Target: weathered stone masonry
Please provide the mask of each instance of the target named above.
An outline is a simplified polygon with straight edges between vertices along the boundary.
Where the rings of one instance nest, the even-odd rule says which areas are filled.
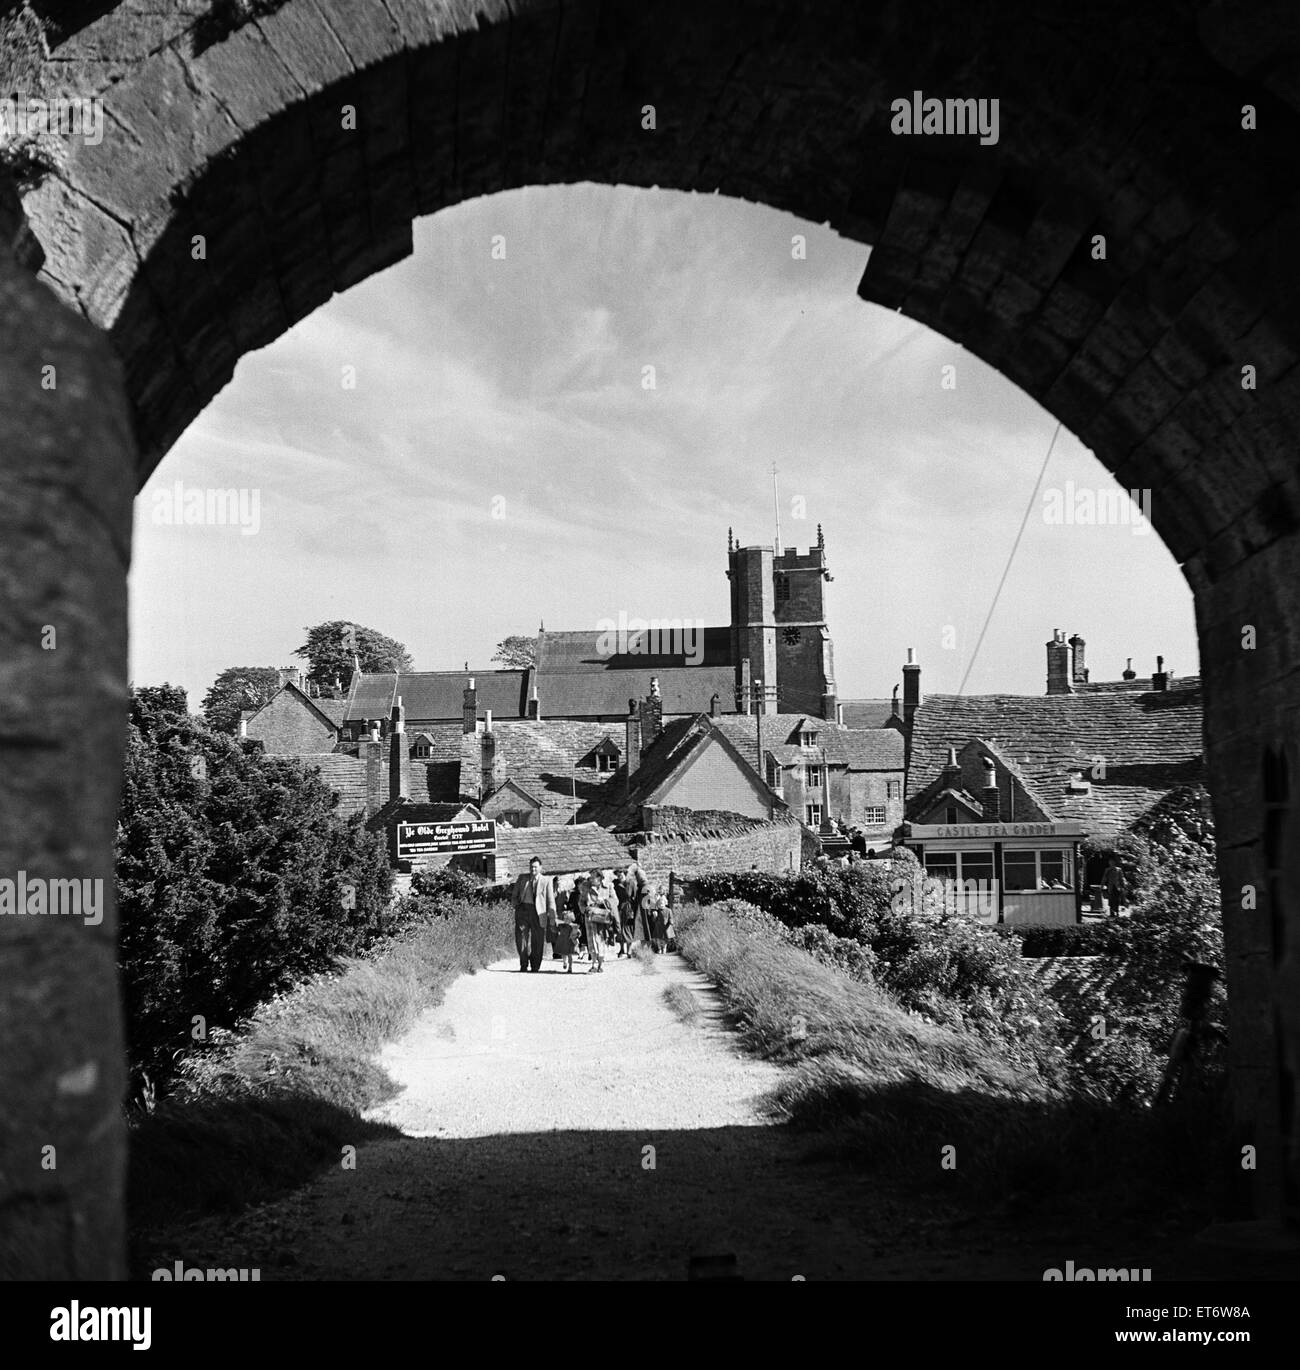
[[[0,645],[0,672],[12,701],[0,739],[3,864],[63,875],[108,875],[125,683],[124,588],[131,494],[250,349],[270,341],[329,297],[409,252],[412,217],[509,186],[582,180],[722,192],[788,210],[873,247],[859,293],[924,322],[998,368],[1064,422],[1128,488],[1152,489],[1152,522],[1183,565],[1195,594],[1205,688],[1207,757],[1222,853],[1236,1108],[1243,1140],[1259,1146],[1254,1209],[1268,1216],[1297,1208],[1295,1105],[1300,1043],[1296,681],[1300,666],[1300,270],[1294,150],[1300,143],[1300,40],[1291,11],[1220,0],[1081,0],[1064,26],[1032,0],[982,7],[954,0],[627,4],[626,0],[472,0],[453,6],[414,0],[289,0],[245,24],[214,28],[210,0],[162,6],[93,3],[41,31],[48,5],[0,14],[0,88],[105,94],[109,127],[100,148],[76,146],[22,203],[54,298],[33,282],[34,244],[0,186]],[[43,923],[0,929],[5,1098],[0,1258],[37,1274],[121,1273],[119,1075],[110,918],[95,932]],[[999,142],[890,134],[889,103],[913,90],[1001,100]],[[59,1091],[59,1079],[94,1059],[95,1088]],[[58,1171],[33,1169],[48,1140],[59,1143]],[[39,647],[44,624],[60,627],[56,650]],[[46,364],[57,367],[58,389],[39,388]],[[655,131],[642,129],[643,105],[656,106]],[[343,128],[343,105],[357,109],[357,130]],[[93,330],[109,334],[121,371]]]

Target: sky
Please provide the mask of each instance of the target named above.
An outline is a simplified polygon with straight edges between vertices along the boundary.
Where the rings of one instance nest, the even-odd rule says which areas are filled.
[[[745,545],[774,542],[774,463],[783,547],[808,548],[822,525],[833,582],[825,586],[840,698],[887,697],[914,647],[925,693],[1044,693],[1046,644],[1055,628],[1084,636],[1093,680],[1118,679],[1129,656],[1139,676],[1153,672],[1157,653],[1177,676],[1198,671],[1192,596],[1177,562],[1144,520],[1086,522],[1094,492],[1120,489],[1086,447],[1020,389],[948,339],[855,294],[870,249],[779,211],[717,196],[579,184],[528,188],[467,202],[415,223],[413,255],[330,301],[267,347],[242,358],[230,383],[183,434],[137,498],[130,592],[132,681],[184,685],[193,709],[226,666],[293,666],[309,626],[336,618],[366,624],[406,644],[419,670],[485,668],[502,638],[632,616],[728,623],[727,531]],[[173,517],[179,491],[240,490],[243,526]]]

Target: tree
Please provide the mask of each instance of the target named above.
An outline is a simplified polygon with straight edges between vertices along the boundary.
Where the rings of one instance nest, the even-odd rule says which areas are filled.
[[[240,713],[244,710],[256,710],[269,701],[279,688],[279,676],[276,667],[233,667],[222,670],[203,699],[203,715],[209,727],[216,731],[231,734],[237,732]]]
[[[403,644],[373,629],[350,621],[334,620],[308,628],[306,642],[293,653],[309,662],[308,678],[323,689],[331,688],[336,677],[345,683],[351,678],[355,658],[359,659],[361,671],[372,672],[410,671],[414,666],[413,659]]]
[[[320,778],[289,759],[265,757],[184,712],[184,692],[164,687],[133,692],[115,847],[115,879],[120,922],[119,958],[125,992],[130,1060],[161,1086],[171,1073],[176,1052],[203,1042],[212,1027],[230,1027],[260,1003],[315,971],[326,969],[341,955],[358,954],[391,929],[387,910],[392,879],[382,835],[368,831],[360,817],[338,818],[336,797]]]
[[[499,662],[505,669],[524,669],[536,665],[538,638],[520,635],[511,635],[499,643],[491,659],[494,662]]]

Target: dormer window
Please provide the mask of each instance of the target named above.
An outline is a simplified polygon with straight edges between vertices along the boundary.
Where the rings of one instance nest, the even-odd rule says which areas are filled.
[[[818,744],[819,734],[815,730],[805,729],[800,732],[800,745],[805,748],[815,748]]]
[[[432,741],[427,735],[421,734],[415,738],[410,754],[414,758],[429,758],[432,754]]]
[[[606,736],[597,746],[589,756],[580,764],[593,766],[599,773],[611,773],[617,769],[621,753],[616,743],[610,738]]]

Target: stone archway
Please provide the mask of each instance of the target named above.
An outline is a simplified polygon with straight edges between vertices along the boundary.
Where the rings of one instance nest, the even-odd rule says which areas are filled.
[[[1091,0],[1056,20],[1028,0],[988,9],[953,0],[696,5],[680,0],[647,9],[619,0],[377,0],[185,0],[164,18],[101,0],[54,10],[34,0],[0,17],[6,89],[104,95],[105,140],[61,146],[45,179],[23,199],[27,226],[0,198],[0,290],[23,324],[0,352],[6,482],[14,533],[0,553],[7,612],[0,633],[19,703],[0,739],[6,771],[23,779],[5,805],[0,867],[109,877],[117,727],[124,687],[122,607],[130,496],[250,349],[266,344],[329,297],[409,252],[411,219],[466,198],[524,184],[591,180],[726,193],[783,208],[873,246],[860,294],[932,326],[1001,370],[1071,428],[1126,487],[1152,490],[1152,521],[1183,566],[1196,596],[1230,966],[1236,1106],[1243,1135],[1258,1139],[1255,1211],[1275,1215],[1296,1201],[1280,1117],[1295,1069],[1296,1004],[1285,974],[1300,927],[1269,886],[1261,756],[1294,738],[1289,700],[1300,654],[1300,486],[1293,453],[1300,413],[1300,268],[1290,250],[1299,218],[1292,181],[1300,95],[1276,55],[1285,11],[1261,19],[1212,2],[1190,23],[1185,5]],[[43,1273],[120,1273],[120,1130],[113,1121],[119,1036],[103,940],[72,968],[45,924],[0,929],[0,968],[38,986],[16,1061],[31,1102],[7,1147],[0,1213],[28,1211]],[[892,133],[890,103],[913,93],[999,100],[999,140]],[[84,988],[96,1001],[89,1038],[64,1037],[68,1004]],[[33,1170],[41,1136],[65,1137],[67,1170]],[[64,1081],[93,1060],[100,1083],[77,1094]],[[68,308],[61,311],[24,273],[43,254],[40,276]],[[57,652],[41,647],[43,624],[67,624]],[[57,389],[38,389],[45,364],[61,368]]]

